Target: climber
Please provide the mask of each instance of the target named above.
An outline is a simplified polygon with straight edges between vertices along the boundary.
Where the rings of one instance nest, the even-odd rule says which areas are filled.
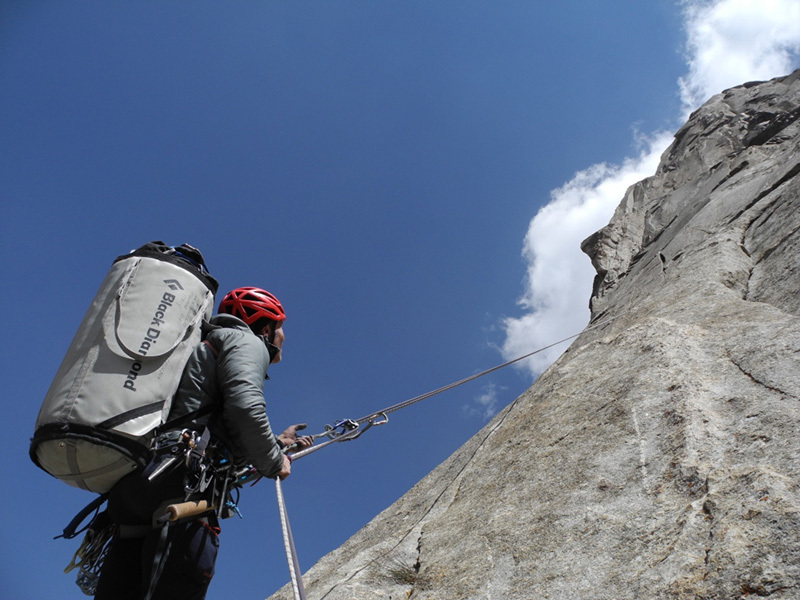
[[[184,370],[167,422],[179,421],[186,417],[179,430],[162,432],[155,448],[174,448],[183,440],[191,438],[210,453],[228,458],[238,465],[251,465],[264,477],[285,479],[291,473],[291,462],[283,450],[288,447],[303,448],[313,445],[313,438],[297,434],[306,424],[293,425],[277,436],[273,434],[266,412],[263,387],[269,365],[281,361],[284,338],[283,324],[286,317],[283,307],[275,296],[259,288],[246,287],[232,290],[223,298],[203,342],[198,344]],[[161,527],[154,526],[154,520],[167,504],[183,502],[191,492],[204,492],[207,472],[191,473],[189,461],[179,460],[174,467],[157,474],[154,470],[137,471],[121,479],[109,493],[108,516],[118,527],[104,562],[95,596],[96,600],[138,600],[142,598],[203,600],[212,577],[219,544],[219,525],[214,512]],[[206,486],[212,490],[219,482],[212,482]]]

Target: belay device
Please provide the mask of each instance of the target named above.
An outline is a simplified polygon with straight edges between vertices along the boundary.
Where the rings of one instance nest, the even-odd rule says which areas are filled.
[[[51,475],[73,486],[104,494],[122,477],[147,463],[150,445],[154,432],[167,416],[185,364],[202,336],[202,325],[211,315],[218,284],[206,269],[201,252],[186,244],[173,248],[161,242],[152,242],[115,260],[83,320],[51,385],[39,413],[30,449],[31,460]]]

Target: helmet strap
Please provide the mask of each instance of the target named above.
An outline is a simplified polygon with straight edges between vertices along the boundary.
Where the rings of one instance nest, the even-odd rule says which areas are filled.
[[[269,335],[265,334],[260,336],[264,342],[268,350],[270,358],[270,365],[277,355],[281,352],[281,348],[273,344],[269,339]]]

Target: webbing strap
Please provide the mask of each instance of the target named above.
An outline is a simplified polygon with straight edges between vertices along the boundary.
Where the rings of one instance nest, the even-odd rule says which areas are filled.
[[[164,432],[175,430],[189,422],[211,413],[217,408],[215,404],[211,403],[200,408],[166,422],[158,427],[155,431],[154,435],[157,436]]]
[[[85,479],[81,473],[80,475],[80,469],[77,458],[77,448],[74,441],[70,440],[65,443],[65,456],[69,470],[73,473],[78,473],[79,475],[74,479],[74,483],[82,489],[87,491],[91,491],[89,487],[86,484]]]
[[[89,525],[78,531],[78,528],[88,515],[98,510],[103,503],[108,499],[109,494],[105,493],[97,497],[80,511],[64,529],[61,535],[55,537],[54,539],[64,538],[67,539],[72,539],[87,529]]]
[[[164,405],[165,400],[161,400],[141,406],[140,406],[110,418],[94,426],[100,429],[111,430],[128,421],[160,411]]]
[[[170,551],[171,544],[169,539],[170,523],[168,520],[163,523],[150,569],[150,577],[148,589],[143,600],[150,600],[155,590],[164,568]]]
[[[275,478],[276,490],[284,542],[286,551],[293,592],[295,600],[306,600],[305,592],[302,580],[298,557],[294,543],[282,490],[280,478]]]

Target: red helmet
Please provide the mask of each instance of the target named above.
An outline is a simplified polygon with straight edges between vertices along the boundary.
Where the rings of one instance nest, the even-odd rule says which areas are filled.
[[[244,321],[247,325],[251,325],[260,319],[265,318],[272,321],[283,322],[286,318],[285,312],[279,300],[272,294],[262,289],[254,287],[243,287],[232,290],[224,296],[219,305],[219,312],[233,315]]]

